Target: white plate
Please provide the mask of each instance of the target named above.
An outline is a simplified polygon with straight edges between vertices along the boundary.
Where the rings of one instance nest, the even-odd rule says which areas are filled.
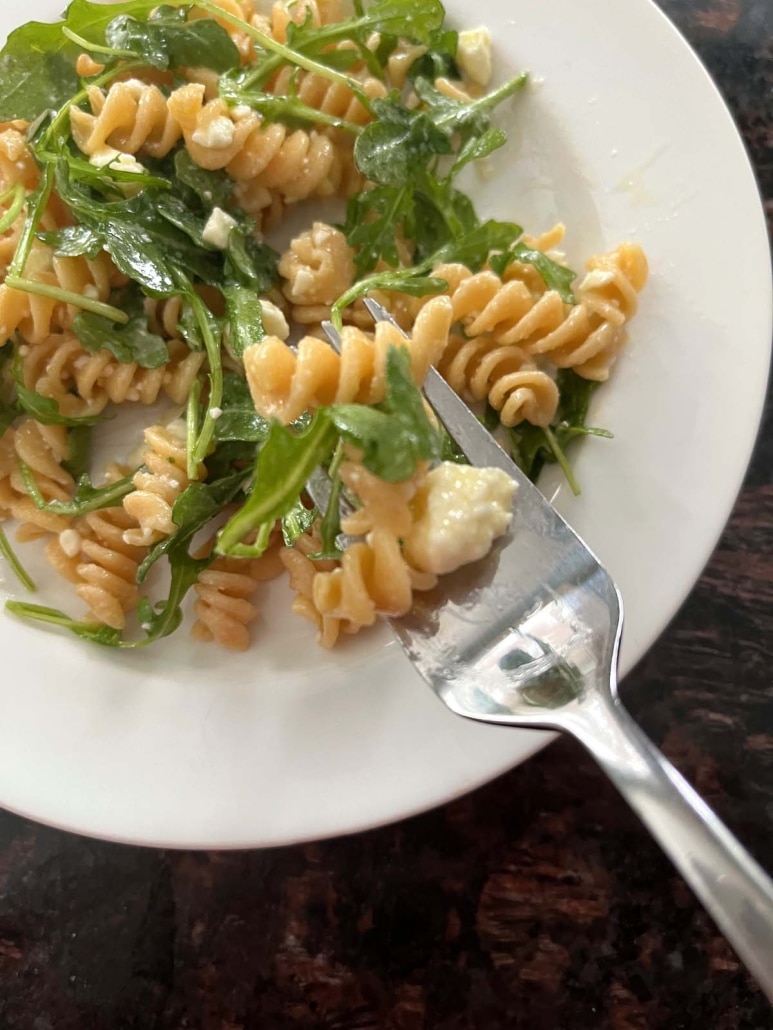
[[[554,476],[543,481],[559,508],[606,563],[622,588],[627,614],[621,667],[629,670],[671,618],[701,571],[731,510],[755,436],[766,384],[771,317],[768,241],[753,175],[732,121],[704,70],[672,26],[648,0],[541,0],[479,0],[474,20],[491,28],[501,76],[527,67],[535,77],[535,86],[509,108],[510,145],[479,192],[480,209],[540,231],[559,217],[566,222],[571,260],[629,238],[643,243],[653,272],[632,330],[630,346],[594,406],[593,421],[614,430],[614,441],[591,441],[574,456],[584,495],[575,500]],[[0,649],[4,662],[0,692],[0,804],[38,820],[105,838],[166,846],[242,847],[272,845],[349,832],[410,815],[470,790],[528,757],[547,736],[467,724],[448,713],[422,684],[386,631],[363,635],[332,655],[317,649],[309,626],[286,613],[290,593],[281,584],[267,591],[260,645],[241,657],[191,642],[183,632],[146,653],[115,653],[0,617]],[[52,19],[61,5],[55,0],[28,3],[24,15]],[[461,28],[469,20],[469,4],[448,0],[449,15]],[[0,31],[11,30],[19,14],[3,4]],[[0,569],[0,590],[11,590],[6,570]]]

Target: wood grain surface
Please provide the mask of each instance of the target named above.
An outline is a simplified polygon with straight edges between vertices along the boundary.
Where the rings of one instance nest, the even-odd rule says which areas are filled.
[[[346,839],[264,852],[178,854],[89,841],[0,813],[0,1030],[472,1030],[642,1030],[763,1030],[773,1026],[771,1009],[744,972],[732,951],[645,831],[578,746],[561,740],[523,766],[455,804],[400,824]],[[770,402],[755,457],[730,524],[700,582],[668,630],[623,686],[626,702],[645,729],[769,870],[773,865],[773,407]],[[660,0],[717,80],[744,136],[773,222],[773,4],[768,0]]]

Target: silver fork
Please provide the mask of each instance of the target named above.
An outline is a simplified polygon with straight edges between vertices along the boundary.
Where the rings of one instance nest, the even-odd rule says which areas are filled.
[[[672,860],[773,1002],[773,882],[694,790],[643,733],[620,703],[617,691],[617,664],[623,617],[621,597],[608,572],[432,367],[424,383],[425,396],[472,465],[503,468],[517,483],[511,529],[486,558],[443,577],[435,591],[417,594],[408,615],[388,622],[417,670],[451,711],[470,719],[501,725],[559,730],[573,734],[592,754]],[[365,300],[376,321],[393,320],[380,304]],[[322,325],[332,345],[340,350],[341,338],[330,322]]]

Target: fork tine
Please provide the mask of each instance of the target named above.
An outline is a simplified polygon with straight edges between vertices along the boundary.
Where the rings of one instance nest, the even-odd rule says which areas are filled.
[[[341,352],[342,342],[340,334],[333,324],[328,320],[321,321],[321,327],[328,339],[332,347],[339,353]]]
[[[364,305],[376,322],[387,322],[400,330],[404,336],[406,335],[393,317],[384,306],[371,297],[364,298]]]

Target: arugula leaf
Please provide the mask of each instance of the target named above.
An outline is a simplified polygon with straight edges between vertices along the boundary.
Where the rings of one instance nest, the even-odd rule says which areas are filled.
[[[195,164],[186,149],[182,148],[174,154],[174,173],[178,181],[190,190],[200,201],[203,209],[208,210],[214,207],[227,208],[233,191],[233,182],[225,172],[206,170]],[[190,207],[190,201],[184,197]]]
[[[68,450],[66,459],[61,464],[72,477],[74,481],[78,482],[86,477],[91,464],[92,440],[92,427],[85,425],[72,427],[67,435]]]
[[[319,409],[306,430],[297,435],[277,421],[271,421],[268,436],[258,455],[252,490],[244,504],[219,533],[216,548],[220,554],[239,554],[242,540],[251,530],[284,516],[295,504],[312,470],[332,453],[336,443],[337,434],[325,409]]]
[[[373,100],[371,106],[377,120],[370,122],[356,140],[354,148],[355,162],[365,178],[380,185],[402,187],[435,156],[453,153],[453,149],[449,133],[438,127],[432,117],[426,111],[409,109],[402,104],[397,93],[386,98]]]
[[[270,289],[276,281],[279,254],[267,244],[258,241],[253,237],[247,235],[237,227],[230,232],[226,249],[225,274],[227,282],[232,282],[264,292]]]
[[[381,0],[368,7],[359,19],[357,28],[360,35],[375,32],[389,35],[406,37],[428,46],[432,45],[437,33],[442,27],[446,12],[439,0]]]
[[[117,3],[107,4],[90,0],[72,0],[65,12],[64,25],[76,34],[90,37],[100,44],[106,44],[106,28],[115,18],[128,15],[135,16],[147,15],[159,5],[151,0],[125,0]]]
[[[85,474],[80,476],[72,500],[64,502],[56,500],[46,501],[39,489],[33,473],[26,465],[22,464],[21,473],[29,494],[36,506],[41,510],[67,516],[79,516],[98,510],[120,504],[124,497],[135,490],[133,479],[134,473],[98,488],[93,487],[89,476]]]
[[[59,25],[29,22],[10,33],[0,56],[0,120],[23,119],[33,121],[44,111],[61,107],[78,89],[79,82],[74,66],[78,50],[62,33]]]
[[[465,165],[487,157],[506,143],[507,137],[505,132],[498,128],[489,128],[482,133],[467,140],[461,148],[455,161],[449,173],[449,177],[455,177]]]
[[[285,546],[292,547],[300,536],[311,528],[319,513],[315,507],[307,508],[299,497],[293,505],[281,519],[281,529]]]
[[[517,261],[533,265],[549,289],[555,290],[560,296],[564,303],[574,304],[575,300],[570,286],[576,277],[576,273],[572,269],[560,264],[547,256],[544,252],[528,247],[524,244],[517,242],[502,253],[492,256],[489,263],[493,271],[502,278],[507,268],[513,261]]]
[[[363,451],[363,464],[376,475],[388,482],[398,482],[407,478],[415,471],[417,463],[422,460],[431,461],[439,457],[441,449],[441,437],[427,416],[421,392],[413,382],[410,369],[410,357],[407,348],[391,347],[387,353],[386,366],[387,391],[384,401],[372,407],[354,404],[336,405],[328,409],[331,420],[343,437]]]
[[[446,77],[458,80],[461,76],[455,60],[458,46],[458,33],[452,30],[440,29],[431,33],[427,45],[427,51],[412,63],[408,72],[409,81],[413,81],[417,78],[424,78],[434,82],[438,77]]]
[[[94,260],[103,248],[103,237],[93,229],[85,225],[75,225],[52,231],[36,233],[37,238],[52,248],[57,256],[65,256],[69,257],[86,256]]]
[[[266,336],[263,324],[261,301],[253,290],[237,285],[231,285],[223,288],[230,331],[228,339],[228,347],[237,359],[241,359],[246,348],[261,341]]]
[[[172,510],[172,520],[178,528],[174,533],[160,541],[153,547],[140,565],[137,572],[137,582],[142,583],[151,567],[163,556],[178,550],[192,539],[194,535],[220,513],[226,505],[234,499],[241,489],[248,474],[248,471],[238,471],[211,483],[193,482],[175,500]]]
[[[342,311],[357,299],[376,290],[385,290],[406,293],[413,296],[422,296],[447,291],[448,283],[441,278],[428,275],[430,269],[446,262],[461,262],[476,272],[484,265],[491,251],[506,247],[522,233],[521,227],[513,223],[488,220],[434,251],[421,262],[408,268],[392,269],[359,279],[354,285],[337,299],[331,310],[331,319],[334,325],[340,329]]]
[[[19,581],[27,590],[32,591],[36,590],[36,585],[24,568],[11,546],[1,525],[0,527],[0,555],[4,557],[12,571]]]
[[[110,255],[119,271],[138,284],[149,294],[156,297],[169,297],[179,292],[178,281],[173,268],[160,245],[142,225],[115,220],[104,222],[101,228],[104,238],[104,247]]]
[[[522,228],[515,223],[487,220],[473,229],[462,237],[446,245],[434,253],[431,258],[431,265],[452,262],[462,263],[472,270],[477,272],[485,264],[491,252],[507,246],[522,233]]]
[[[120,53],[122,57],[131,57],[160,69],[205,66],[221,73],[240,64],[238,50],[225,29],[211,18],[188,21],[186,9],[167,7],[159,7],[146,21],[140,21],[129,14],[119,15],[107,24],[105,31],[106,45]]]
[[[378,186],[353,195],[347,203],[346,221],[343,230],[351,247],[355,249],[355,265],[360,275],[369,272],[382,260],[391,268],[399,264],[396,227],[409,218],[413,208],[412,192],[406,188],[396,190],[390,187]]]
[[[144,368],[157,368],[169,362],[169,352],[166,340],[149,330],[147,316],[143,314],[134,316],[125,324],[112,323],[105,317],[86,312],[80,312],[73,321],[72,329],[84,348],[92,352],[98,352],[106,348],[120,363],[130,364],[134,363]]]
[[[21,618],[56,625],[68,630],[80,638],[99,645],[115,647],[121,646],[120,631],[104,625],[75,620],[68,616],[60,610],[48,607],[25,602],[7,601],[5,605],[5,610]]]
[[[120,645],[125,648],[134,648],[143,647],[174,632],[179,626],[183,618],[182,603],[187,593],[197,582],[201,573],[212,561],[214,556],[202,559],[193,558],[187,551],[187,540],[181,540],[167,552],[171,573],[168,599],[154,606],[147,597],[142,598],[137,608],[140,624],[146,633],[145,637],[137,641],[122,641]]]
[[[257,413],[246,382],[234,373],[226,373],[224,377],[223,396],[221,402],[222,413],[216,420],[214,438],[217,442],[237,441],[259,443],[265,441],[269,431],[269,423]],[[209,468],[210,462],[208,458],[207,463]]]
[[[102,415],[74,417],[62,415],[56,400],[42,395],[26,387],[17,380],[16,391],[19,406],[29,415],[39,422],[46,425],[79,426],[86,426],[93,425],[102,420]]]

